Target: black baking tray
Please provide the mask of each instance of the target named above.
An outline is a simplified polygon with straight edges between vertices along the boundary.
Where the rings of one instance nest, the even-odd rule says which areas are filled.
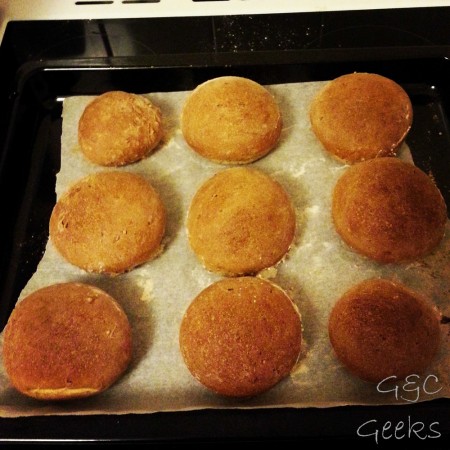
[[[411,97],[414,110],[414,123],[407,140],[416,164],[434,178],[450,209],[450,32],[450,7],[422,10],[292,14],[268,16],[245,16],[87,21],[10,22],[0,49],[0,58],[6,77],[0,92],[0,193],[2,197],[2,232],[0,242],[0,331],[4,327],[19,295],[42,257],[48,237],[48,220],[56,199],[55,184],[60,162],[60,148],[62,99],[72,95],[93,95],[115,89],[139,93],[189,90],[207,79],[226,74],[245,76],[264,84],[327,80],[352,71],[375,72],[393,79],[403,86]],[[24,417],[0,420],[0,443],[94,443],[172,444],[259,443],[263,442],[291,443],[338,442],[370,448],[406,448],[413,443],[426,448],[450,448],[450,401],[441,399],[411,404],[386,407],[350,406],[335,408],[228,409],[146,414]],[[370,420],[378,429],[388,422],[423,422],[425,429],[436,422],[440,437],[421,439],[413,433],[400,439],[379,437],[379,442],[356,435],[358,426]],[[424,26],[426,16],[433,19],[429,26]]]

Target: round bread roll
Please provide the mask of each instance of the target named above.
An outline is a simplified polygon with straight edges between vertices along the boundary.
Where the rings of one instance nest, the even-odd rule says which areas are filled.
[[[100,393],[112,385],[126,370],[132,358],[132,337],[130,325],[124,312],[117,302],[105,292],[95,287],[80,283],[61,283],[42,288],[29,295],[17,304],[9,319],[4,332],[3,359],[7,374],[12,384],[17,390],[30,397],[45,400],[62,400],[86,397]]]
[[[87,105],[79,121],[78,130],[78,136],[79,144],[84,155],[93,163],[104,166],[123,166],[140,160],[149,154],[161,141],[163,134],[162,117],[160,109],[144,96],[129,93],[121,91],[109,91],[97,97]]]
[[[401,380],[409,375],[423,373],[430,365],[440,345],[440,323],[438,311],[425,299],[403,286],[384,279],[369,279],[350,289],[338,300],[330,314],[328,328],[330,341],[338,358],[346,368],[361,379],[372,382],[379,382],[392,375]]]
[[[394,156],[412,126],[413,112],[410,99],[402,87],[388,78],[373,73],[353,73],[336,78],[326,84],[313,100],[310,110],[310,118],[313,131],[326,150],[339,160],[349,163],[353,163],[382,156]]]
[[[282,121],[281,113],[273,96],[261,85],[247,78],[232,76],[225,76],[209,80],[198,86],[188,97],[183,108],[181,118],[181,129],[184,137],[189,146],[200,155],[210,160],[225,164],[244,164],[257,160],[271,151],[278,141],[281,133]]]
[[[431,179],[417,167],[396,158],[385,157],[366,161],[351,166],[338,181],[334,189],[332,203],[332,216],[337,231],[345,242],[358,252],[381,263],[396,263],[416,260],[429,254],[440,242],[444,235],[447,218],[446,204],[440,192]]]
[[[295,305],[282,289],[268,281],[254,277],[225,278],[204,289],[192,302],[183,317],[180,329],[179,340],[181,352],[188,369],[198,381],[217,394],[233,397],[253,396],[268,390],[290,374],[298,359],[301,350],[302,330],[300,315]]]
[[[189,243],[194,252],[208,270],[229,276],[254,274],[279,262],[288,251],[295,235],[296,221],[295,212],[288,195],[280,184],[261,171],[246,167],[236,167],[221,171],[208,180],[199,188],[192,201],[188,212],[187,225]]]
[[[61,197],[54,207],[50,220],[50,237],[56,248],[67,261],[89,272],[112,274],[118,274],[129,270],[157,256],[162,248],[161,242],[165,232],[166,214],[164,206],[157,192],[141,175],[124,172],[114,171],[89,175],[77,182]]]

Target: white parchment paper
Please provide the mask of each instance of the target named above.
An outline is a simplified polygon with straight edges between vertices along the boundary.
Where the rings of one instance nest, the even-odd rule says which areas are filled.
[[[178,329],[185,310],[198,293],[220,277],[205,270],[189,248],[185,226],[189,204],[198,187],[215,173],[228,167],[207,161],[196,154],[185,143],[179,127],[180,111],[188,92],[150,93],[147,97],[160,107],[164,116],[165,138],[156,151],[140,162],[118,169],[142,174],[159,192],[169,212],[164,251],[159,257],[128,273],[114,277],[86,273],[65,261],[56,251],[50,241],[36,272],[25,287],[20,298],[41,287],[57,282],[78,281],[92,283],[114,296],[127,313],[133,329],[134,357],[129,369],[119,381],[107,391],[95,397],[63,403],[50,403],[29,399],[15,391],[9,383],[0,358],[0,415],[10,417],[55,414],[109,414],[142,413],[209,408],[326,407],[353,404],[392,404],[402,402],[393,395],[379,392],[374,384],[364,382],[350,375],[336,359],[328,340],[327,323],[330,311],[336,300],[350,287],[367,278],[381,276],[399,281],[427,296],[445,315],[450,315],[450,227],[448,222],[444,240],[433,254],[420,261],[405,265],[381,265],[356,254],[342,242],[333,227],[330,211],[332,190],[337,180],[348,167],[328,156],[311,130],[308,114],[309,104],[323,82],[267,85],[279,103],[283,116],[283,132],[277,149],[251,165],[264,171],[280,182],[291,196],[297,213],[296,239],[287,257],[275,268],[263,274],[288,292],[301,312],[304,331],[303,354],[291,376],[266,393],[250,399],[226,399],[212,393],[195,381],[185,366],[178,348]],[[80,115],[92,96],[68,97],[64,100],[61,146],[61,169],[57,177],[56,190],[58,198],[75,182],[87,174],[110,169],[94,165],[84,158],[77,144],[77,128]],[[410,398],[418,401],[450,396],[449,352],[449,325],[442,325],[442,344],[440,353],[427,374],[433,376],[435,395],[412,392]],[[409,158],[409,151],[405,143],[399,157]],[[418,386],[427,378],[425,374],[416,379]]]

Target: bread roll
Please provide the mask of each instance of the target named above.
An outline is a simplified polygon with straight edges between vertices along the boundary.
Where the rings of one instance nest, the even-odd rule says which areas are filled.
[[[144,96],[120,91],[109,91],[97,97],[87,105],[80,118],[78,126],[78,139],[83,154],[93,163],[104,166],[123,166],[141,160],[157,147],[163,136],[162,115],[160,109]]]
[[[93,396],[109,388],[126,371],[132,356],[132,338],[130,325],[124,312],[118,303],[104,291],[90,285],[79,283],[61,283],[42,288],[32,293],[17,304],[9,319],[4,332],[3,357],[5,368],[11,382],[16,389],[27,396],[43,400],[63,400]]]
[[[188,368],[194,377],[207,388],[220,395],[234,397],[254,396],[268,390],[290,374],[298,359],[301,348],[302,329],[300,315],[295,305],[282,289],[268,281],[253,277],[226,278],[209,286],[196,297],[186,311],[181,324],[179,337],[181,353]]]
[[[336,303],[330,315],[328,328],[330,340],[338,358],[354,375],[371,382],[378,382],[392,376],[402,379],[410,375],[423,373],[430,365],[440,345],[439,314],[430,302],[404,286],[384,279],[369,279],[355,286],[346,292]]]
[[[411,128],[413,117],[413,111],[410,98],[401,86],[386,77],[371,73],[351,73],[337,78],[329,82],[315,97],[310,107],[310,117],[312,128],[317,137],[327,151],[339,160],[349,163],[353,163],[382,156],[393,156],[403,141]]]
[[[229,276],[254,274],[279,262],[289,250],[295,234],[296,222],[295,211],[288,195],[281,185],[264,172],[248,167],[234,167],[217,173],[200,187],[192,200],[188,213],[187,224],[188,236],[191,247],[200,260],[208,270]]]
[[[162,249],[161,243],[165,231],[166,215],[165,208],[156,190],[140,175],[117,171],[108,171],[88,175],[73,185],[59,200],[54,207],[50,220],[50,237],[57,250],[67,261],[89,272],[113,274],[123,273],[156,257]]]
[[[261,85],[256,82],[246,78],[233,76],[225,76],[209,80],[198,86],[188,97],[183,107],[181,118],[181,127],[183,135],[186,141],[193,150],[203,157],[216,162],[227,164],[245,164],[256,160],[264,156],[274,148],[279,139],[282,126],[281,112],[273,96]]]
[[[435,249],[443,238],[447,219],[446,205],[440,192],[431,179],[417,167],[396,158],[385,157],[366,161],[351,166],[341,177],[334,188],[332,203],[332,216],[337,231],[345,242],[358,252],[381,263],[397,263],[411,261],[424,257]]]

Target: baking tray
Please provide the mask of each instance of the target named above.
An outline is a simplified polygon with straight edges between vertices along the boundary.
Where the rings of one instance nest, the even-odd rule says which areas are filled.
[[[188,55],[160,59],[157,65],[153,56],[84,59],[73,58],[32,61],[20,66],[8,91],[1,124],[0,191],[3,199],[2,232],[0,242],[0,330],[4,327],[20,292],[34,271],[44,251],[48,236],[48,222],[56,197],[54,189],[59,166],[62,99],[71,95],[93,95],[115,89],[139,93],[187,90],[210,78],[223,75],[244,76],[264,84],[327,80],[352,71],[375,72],[393,79],[402,85],[411,97],[414,109],[414,123],[407,140],[416,164],[434,177],[450,209],[450,61],[447,55],[425,53],[420,49],[406,54],[400,50],[363,52],[308,49],[300,52],[275,53],[271,51]],[[228,442],[233,443],[340,441],[370,448],[406,447],[412,442],[422,444],[424,448],[447,448],[450,444],[450,402],[442,399],[411,404],[386,407],[351,406],[334,408],[289,408],[244,410],[226,409],[147,414],[72,416],[52,416],[9,419],[0,419],[0,443],[21,442],[42,443],[59,442],[135,443],[171,444]],[[417,422],[427,425],[438,422],[440,437],[423,441],[413,435],[402,440],[380,439],[378,446],[372,438],[361,438],[356,431],[361,424],[372,420],[380,430],[384,423]]]

